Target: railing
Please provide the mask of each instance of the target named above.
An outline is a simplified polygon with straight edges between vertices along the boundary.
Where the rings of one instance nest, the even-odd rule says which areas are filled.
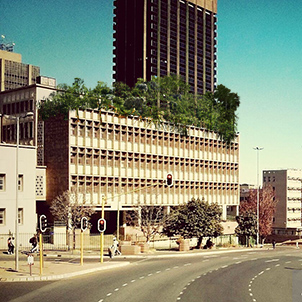
[[[59,234],[43,234],[43,248],[45,251],[56,250],[65,251],[75,249],[80,249],[80,234],[76,233],[74,238],[73,234],[57,233]],[[159,236],[149,242],[149,247],[158,250],[166,250],[177,249],[178,247],[177,241],[178,237],[161,237]],[[94,234],[84,233],[84,239],[83,241],[85,250],[100,250],[100,234]],[[31,233],[20,233],[18,237],[19,247],[19,251],[28,251],[32,247],[28,240],[34,235]],[[213,241],[217,246],[221,246],[229,244],[237,244],[238,242],[236,235],[224,235],[213,239]],[[7,250],[7,239],[10,237],[14,237],[10,234],[0,234],[0,250]],[[104,235],[104,252],[113,244],[113,235]],[[146,242],[145,236],[135,236],[131,238],[132,244],[140,244]],[[193,247],[197,245],[197,239],[195,238],[190,239],[190,246]],[[207,239],[206,237],[202,240],[204,245]]]

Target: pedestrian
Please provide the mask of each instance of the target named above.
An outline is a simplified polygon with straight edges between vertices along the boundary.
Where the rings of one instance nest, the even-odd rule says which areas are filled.
[[[273,249],[275,249],[276,243],[276,241],[274,239],[272,242]]]
[[[13,244],[14,237],[9,237],[7,241],[8,247],[8,253],[9,255],[14,254],[14,242]]]
[[[117,255],[121,255],[121,253],[118,248],[119,244],[117,239],[116,238],[115,236],[113,239],[113,244],[111,250],[112,248],[112,257]]]
[[[30,251],[32,253],[38,251],[38,245],[37,236],[35,233],[34,236],[30,238],[29,242],[32,244],[32,247]]]

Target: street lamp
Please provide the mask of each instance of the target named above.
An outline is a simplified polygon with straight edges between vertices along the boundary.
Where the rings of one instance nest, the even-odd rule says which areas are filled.
[[[259,241],[259,209],[259,192],[260,188],[259,179],[259,151],[263,150],[265,148],[259,147],[254,147],[253,149],[257,151],[257,238],[256,243],[258,247]]]
[[[18,271],[19,269],[19,258],[18,251],[19,253],[18,233],[19,235],[18,218],[19,214],[18,209],[18,195],[19,175],[18,162],[20,161],[18,160],[19,154],[19,143],[20,137],[19,139],[20,118],[34,117],[34,112],[29,112],[25,114],[17,116],[3,115],[3,117],[11,120],[15,120],[17,125],[16,132],[16,179],[15,206],[15,270]]]

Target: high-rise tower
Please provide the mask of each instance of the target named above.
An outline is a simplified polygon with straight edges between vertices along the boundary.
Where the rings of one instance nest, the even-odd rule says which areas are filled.
[[[202,94],[206,91],[212,91],[216,84],[216,24],[217,0],[115,0],[114,35],[114,64],[114,80],[123,82],[133,87],[139,77],[147,81],[151,79],[151,76],[181,75],[185,81],[189,83],[194,93]]]

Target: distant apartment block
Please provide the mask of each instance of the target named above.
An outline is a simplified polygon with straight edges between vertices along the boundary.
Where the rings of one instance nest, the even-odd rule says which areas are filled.
[[[271,185],[275,191],[275,196],[278,200],[273,227],[275,234],[279,234],[296,235],[301,232],[302,228],[301,219],[302,186],[302,170],[287,169],[285,170],[269,170],[263,171],[263,185]]]
[[[200,94],[214,90],[216,83],[216,44],[217,0],[114,0],[114,21],[114,81],[123,82],[133,87],[139,77],[148,82],[153,76],[179,75],[191,86],[192,92]]]
[[[0,50],[0,92],[18,88],[23,87],[30,85],[35,84],[37,78],[40,74],[40,68],[29,64],[22,63],[22,59],[21,55],[10,51]]]
[[[219,139],[215,133],[205,129],[190,127],[188,136],[182,136],[176,132],[172,131],[166,123],[165,128],[159,129],[135,117],[121,118],[110,112],[91,110],[80,110],[77,117],[76,112],[70,112],[68,121],[58,116],[45,121],[44,155],[47,168],[47,196],[48,202],[67,189],[76,193],[83,204],[93,205],[100,211],[102,195],[106,198],[105,210],[109,212],[120,210],[125,211],[139,205],[160,205],[165,207],[174,206],[187,202],[193,197],[203,198],[210,202],[217,202],[222,208],[226,220],[228,206],[239,207],[239,138],[238,136],[228,149],[224,142]],[[165,185],[166,173],[173,173],[173,186],[170,188]]]

